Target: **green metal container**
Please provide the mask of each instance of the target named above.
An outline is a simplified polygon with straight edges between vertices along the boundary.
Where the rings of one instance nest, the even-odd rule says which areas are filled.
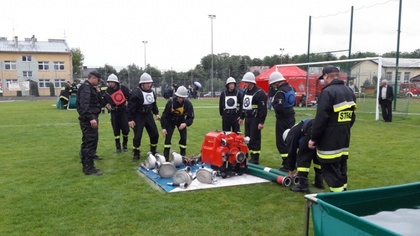
[[[305,234],[309,235],[310,211],[312,211],[312,218],[314,235],[326,236],[345,235],[379,235],[383,236],[394,235],[407,235],[407,231],[403,232],[400,230],[407,230],[407,227],[399,227],[391,223],[384,227],[362,217],[373,215],[382,212],[388,212],[392,213],[399,209],[412,209],[415,211],[420,208],[420,183],[409,184],[379,188],[359,190],[348,191],[337,193],[322,193],[305,195],[307,203],[306,211]],[[419,226],[413,225],[417,229],[412,235],[418,233]]]

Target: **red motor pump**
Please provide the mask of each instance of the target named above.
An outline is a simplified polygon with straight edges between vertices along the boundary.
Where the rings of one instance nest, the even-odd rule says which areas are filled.
[[[248,153],[248,149],[247,145],[249,138],[234,132],[212,131],[214,132],[210,132],[206,135],[202,145],[201,152],[201,160],[203,163],[210,164],[212,169],[216,171],[223,178],[229,177],[233,174],[241,174],[244,172],[244,168],[239,167],[246,167],[246,160]]]

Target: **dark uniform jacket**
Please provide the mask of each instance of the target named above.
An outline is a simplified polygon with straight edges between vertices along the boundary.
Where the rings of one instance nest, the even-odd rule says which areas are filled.
[[[345,86],[344,81],[337,79],[335,79],[323,88],[318,101],[317,111],[313,127],[311,138],[315,143],[317,147],[317,153],[319,158],[325,161],[332,160],[339,158],[343,155],[348,155],[350,140],[350,129],[355,121],[356,117],[354,110],[357,108],[355,95],[349,87]]]
[[[387,100],[391,102],[393,101],[393,90],[391,86],[389,85],[387,85],[386,92],[386,99],[384,100]],[[382,88],[384,87],[380,86],[379,89],[379,94],[378,101],[380,105],[384,99],[382,99]]]
[[[79,114],[79,119],[82,120],[91,120],[96,119],[99,113],[101,112],[100,97],[99,93],[98,93],[96,88],[90,84],[88,80],[86,80],[80,87],[78,90],[76,107]]]
[[[142,90],[141,88],[137,87],[131,92],[127,108],[127,116],[129,121],[135,120],[134,119],[137,113],[138,114],[147,114],[151,112],[151,113],[155,115],[159,114],[159,113],[156,101],[157,98],[155,92],[151,89],[147,91]]]
[[[267,114],[267,104],[266,106],[267,97],[265,93],[262,89],[255,85],[254,86],[252,90],[245,90],[243,97],[242,110],[243,108],[241,115],[241,119],[248,118],[256,118],[258,119],[258,123],[263,124],[264,124]]]
[[[235,116],[239,117],[241,113],[242,109],[242,101],[243,97],[241,93],[236,89],[230,91],[227,89],[221,93],[219,100],[219,112],[220,116]]]
[[[123,100],[127,101],[129,99],[130,93],[129,89],[126,86],[119,84],[118,83],[115,89],[110,87],[108,87],[103,95],[104,97],[105,105],[109,103],[114,110],[116,107],[121,108],[126,106],[126,102],[124,102],[121,104],[117,106],[116,103],[117,102],[118,104],[120,99]],[[116,101],[113,100],[112,95],[119,90],[121,90],[123,97],[115,96],[115,98],[114,98]]]
[[[312,127],[314,120],[313,118],[309,118],[311,119],[306,119],[302,120],[291,128],[286,138],[285,142],[289,148],[288,153],[288,157],[290,166],[294,166],[296,162],[297,156],[297,152],[299,148],[300,145],[302,144],[307,146],[312,130]]]
[[[276,117],[279,118],[285,118],[294,117],[295,113],[293,106],[295,105],[295,92],[294,88],[287,83],[283,83],[278,89],[272,100],[272,105],[276,113]]]
[[[162,129],[166,129],[170,124],[174,124],[178,125],[182,123],[186,123],[187,127],[188,126],[192,125],[194,118],[194,112],[193,107],[190,101],[186,99],[184,100],[182,104],[181,104],[177,101],[177,97],[176,97],[169,99],[162,114],[161,119],[161,125]]]

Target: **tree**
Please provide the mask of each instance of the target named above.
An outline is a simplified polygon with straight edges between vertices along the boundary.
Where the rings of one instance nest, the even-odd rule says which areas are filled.
[[[107,78],[110,74],[113,74],[118,75],[117,71],[110,65],[106,64],[105,63],[104,67],[99,67],[97,70],[100,75],[101,73],[102,79],[102,80],[106,82]]]
[[[84,60],[84,56],[80,49],[81,48],[73,48],[71,49],[72,59],[73,77],[80,78],[82,77],[83,68],[82,68]]]

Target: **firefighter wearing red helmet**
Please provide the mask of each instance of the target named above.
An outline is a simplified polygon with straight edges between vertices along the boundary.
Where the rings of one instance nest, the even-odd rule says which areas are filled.
[[[134,162],[140,160],[140,149],[142,136],[144,127],[146,128],[150,141],[150,151],[153,155],[158,151],[156,151],[159,138],[159,134],[153,115],[155,115],[157,120],[160,120],[160,117],[156,101],[156,94],[152,89],[152,85],[153,81],[151,76],[147,73],[143,73],[140,78],[139,86],[133,90],[130,96],[128,104],[128,108],[127,113],[129,122],[128,123],[130,128],[133,128],[134,132],[133,145],[133,157],[132,161]]]
[[[111,123],[113,130],[116,148],[116,153],[121,153],[123,148],[124,153],[128,151],[127,145],[128,141],[129,129],[126,108],[126,103],[129,98],[130,92],[128,88],[120,83],[117,76],[114,74],[109,75],[107,80],[108,86],[105,91],[103,95],[103,99],[106,105],[105,106],[110,113],[111,119]],[[123,139],[122,148],[121,147],[120,136],[122,133]]]
[[[240,132],[240,126],[238,122],[242,109],[241,105],[242,101],[242,95],[236,87],[236,81],[233,77],[229,77],[226,82],[226,90],[221,93],[219,100],[219,113],[222,118],[222,130],[227,131]]]
[[[250,140],[248,144],[249,152],[251,156],[249,162],[255,164],[259,164],[259,159],[261,147],[261,131],[264,127],[264,123],[267,115],[267,104],[266,106],[267,97],[264,91],[256,85],[255,76],[252,72],[247,72],[243,77],[242,81],[245,85],[244,86],[245,89],[243,97],[242,106],[242,112],[239,120],[239,124],[242,124],[245,118],[245,136],[249,136]]]
[[[193,122],[194,118],[194,112],[192,103],[187,99],[188,95],[188,90],[183,86],[179,86],[176,91],[173,98],[168,99],[163,112],[161,120],[162,133],[165,137],[164,148],[164,154],[165,158],[169,159],[169,155],[171,146],[171,140],[173,133],[176,127],[178,130],[180,135],[179,146],[181,155],[184,156],[186,155],[187,141],[187,127],[191,126]]]
[[[286,80],[280,72],[275,71],[269,75],[269,83],[271,87],[277,88],[277,90],[271,101],[271,104],[275,112],[276,120],[276,127],[275,131],[276,135],[276,146],[282,160],[282,164],[279,170],[287,172],[289,169],[287,157],[288,155],[288,149],[282,137],[283,132],[287,129],[290,129],[295,123],[295,113],[294,109],[295,101],[295,91],[293,87],[289,85]]]
[[[356,119],[355,110],[357,107],[355,94],[349,87],[345,85],[344,81],[339,79],[339,69],[333,66],[328,66],[323,69],[323,75],[318,79],[324,79],[326,86],[323,88],[318,101],[317,110],[310,141],[308,143],[309,148],[317,150],[317,155],[321,165],[323,177],[330,188],[330,192],[340,192],[347,189],[347,161],[349,153],[350,139],[350,130]]]

